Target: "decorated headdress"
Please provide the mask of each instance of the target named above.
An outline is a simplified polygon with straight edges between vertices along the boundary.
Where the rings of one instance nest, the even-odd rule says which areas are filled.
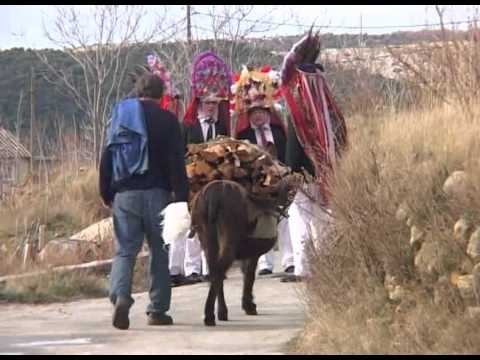
[[[260,70],[253,68],[244,66],[240,74],[235,74],[234,77],[235,82],[231,89],[234,96],[234,111],[238,116],[235,133],[237,134],[249,127],[248,114],[249,110],[259,107],[271,110],[272,114],[271,123],[285,127],[274,109],[274,104],[281,98],[280,85],[281,81],[279,72],[275,71],[269,66],[263,66]]]
[[[218,120],[222,122],[229,133],[230,126],[229,102],[231,95],[232,74],[228,66],[221,58],[211,51],[208,51],[198,54],[193,63],[192,72],[192,100],[185,115],[184,121],[184,125],[188,126],[197,121],[198,107],[201,100],[210,99],[219,101],[219,111]]]
[[[269,66],[264,66],[259,70],[244,66],[240,74],[236,74],[234,77],[235,82],[232,88],[232,93],[234,94],[235,110],[238,114],[242,114],[255,107],[263,107],[268,108],[273,106],[275,100],[279,98],[280,77],[279,73],[275,71]]]
[[[147,64],[149,71],[161,78],[165,84],[165,88],[164,95],[160,101],[160,104],[163,109],[169,110],[173,112],[178,116],[178,99],[179,95],[174,86],[172,80],[170,72],[166,69],[165,65],[161,62],[159,57],[154,51],[146,56]]]

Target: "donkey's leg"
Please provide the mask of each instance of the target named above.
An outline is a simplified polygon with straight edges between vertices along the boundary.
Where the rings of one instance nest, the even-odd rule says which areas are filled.
[[[208,296],[205,304],[204,315],[204,324],[207,326],[216,326],[215,320],[215,316],[214,312],[215,308],[215,302],[218,295],[219,285],[218,277],[211,273],[210,275],[211,277],[210,286]]]
[[[228,311],[224,296],[224,281],[223,278],[220,282],[218,294],[217,300],[218,298],[218,305],[217,314],[218,320],[223,321],[228,321]]]
[[[258,256],[241,261],[242,262],[243,282],[242,310],[243,309],[247,315],[257,315],[256,305],[253,301],[253,286],[255,279],[255,273],[257,265],[258,260]]]

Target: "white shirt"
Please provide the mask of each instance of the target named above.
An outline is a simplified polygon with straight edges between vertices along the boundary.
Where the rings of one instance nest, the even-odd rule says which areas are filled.
[[[273,137],[273,134],[271,129],[270,124],[265,124],[261,127],[263,127],[263,129],[267,142],[271,142],[271,143],[275,144]],[[252,128],[255,132],[257,143],[259,145],[263,144],[262,143],[262,139],[260,129],[252,124],[251,125]]]
[[[207,121],[209,119],[208,117],[204,117],[199,119],[201,125],[203,137],[203,138],[206,143],[207,139],[208,129],[210,125]],[[213,140],[216,136],[216,130],[215,126],[216,122],[216,119],[212,119],[215,121],[212,124],[212,138]]]

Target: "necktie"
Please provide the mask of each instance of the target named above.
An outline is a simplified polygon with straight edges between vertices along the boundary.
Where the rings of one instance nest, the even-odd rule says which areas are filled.
[[[213,120],[211,119],[207,119],[208,128],[207,133],[206,140],[207,142],[212,139],[213,139],[213,125],[214,127]]]
[[[264,148],[268,147],[267,146],[267,141],[265,133],[265,127],[263,126],[261,126],[258,128],[260,132],[261,140],[262,144],[259,144]]]

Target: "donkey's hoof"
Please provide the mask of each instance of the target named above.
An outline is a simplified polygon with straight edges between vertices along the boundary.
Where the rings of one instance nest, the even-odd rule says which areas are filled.
[[[256,305],[253,303],[249,303],[251,304],[244,304],[242,307],[246,314],[249,315],[258,315],[256,308]]]
[[[204,319],[204,325],[207,326],[216,326],[216,324],[215,319],[206,319],[208,318]]]
[[[255,309],[244,309],[246,314],[249,315],[258,315],[257,310]]]
[[[218,320],[223,321],[228,321],[228,313],[226,312],[219,312],[217,315]]]

